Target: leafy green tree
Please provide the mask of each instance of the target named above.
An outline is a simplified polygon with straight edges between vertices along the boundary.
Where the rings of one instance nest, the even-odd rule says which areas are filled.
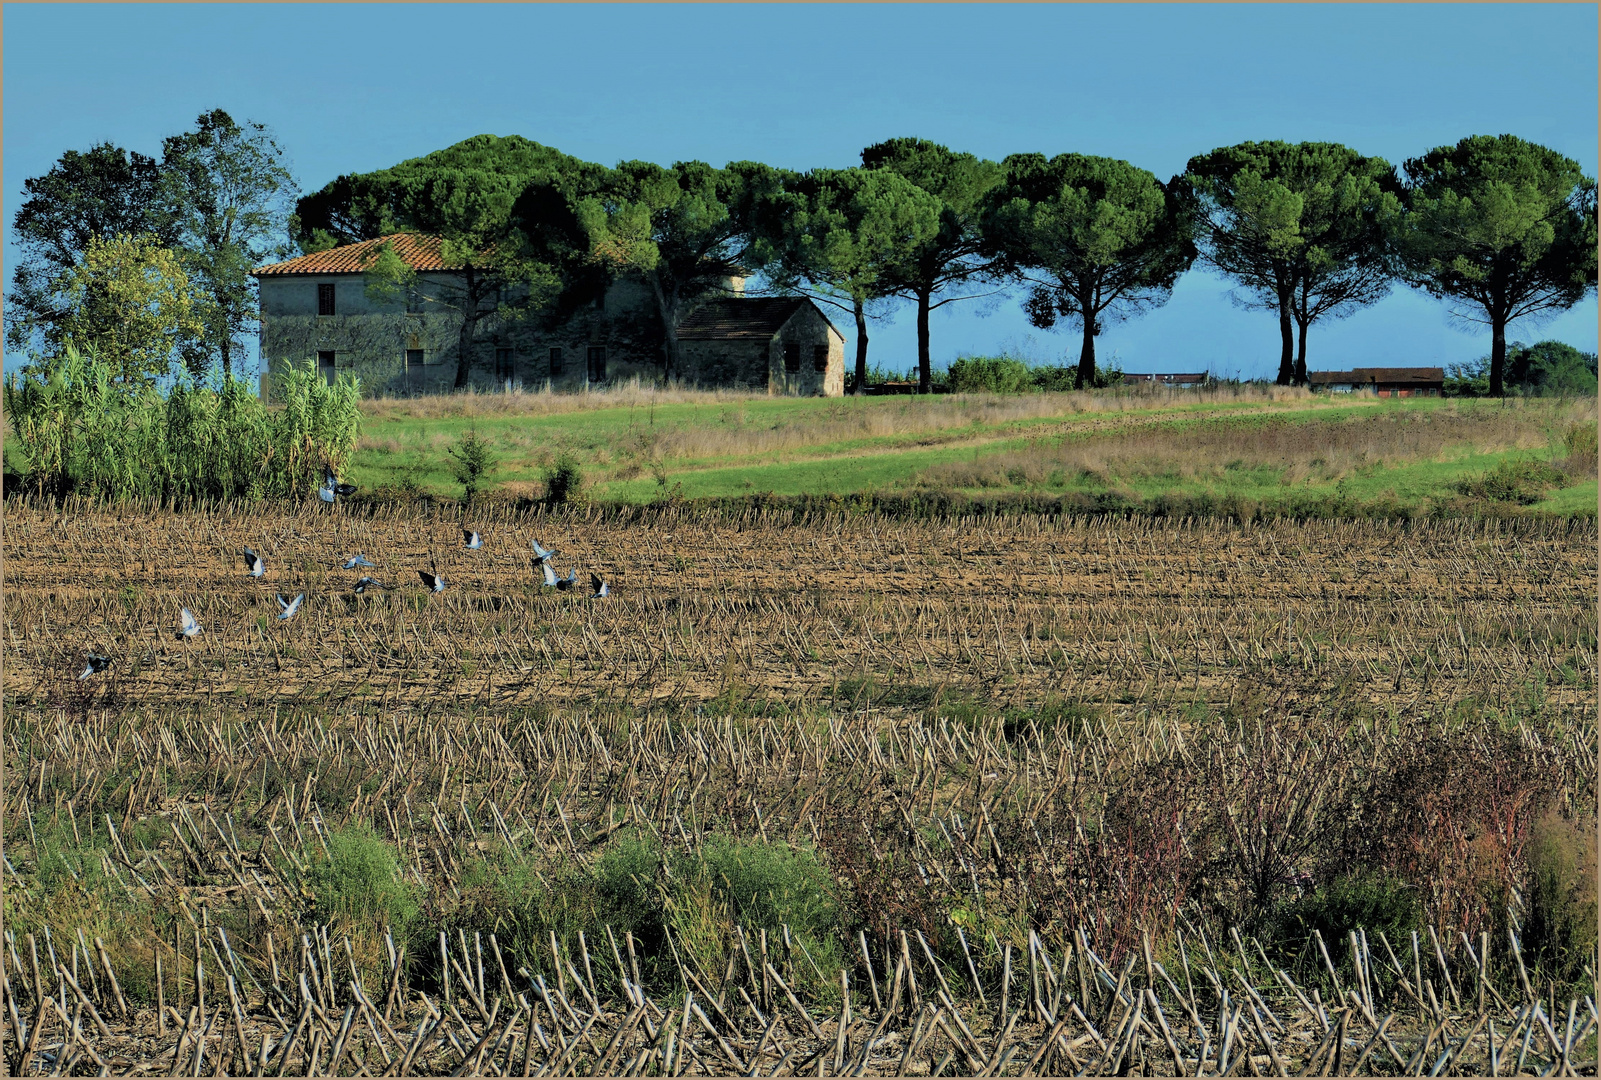
[[[1508,323],[1570,308],[1597,287],[1597,214],[1595,182],[1575,162],[1547,148],[1510,135],[1466,137],[1453,146],[1441,146],[1404,163],[1408,207],[1401,250],[1409,282],[1433,295],[1456,303],[1458,316],[1491,326],[1490,395],[1500,397],[1505,393]]]
[[[891,293],[917,303],[919,392],[932,392],[932,374],[929,341],[929,312],[947,304],[977,297],[973,295],[949,295],[949,291],[998,279],[999,262],[989,250],[981,226],[988,191],[1003,179],[1000,165],[965,153],[956,153],[931,141],[915,138],[897,138],[865,148],[861,154],[863,168],[893,171],[941,202],[939,231],[895,262],[886,278]]]
[[[856,327],[855,389],[864,394],[868,376],[868,320],[871,307],[893,295],[892,271],[939,234],[942,206],[939,200],[891,170],[848,169],[816,170],[789,179],[784,188],[759,204],[753,229],[752,266],[761,270],[777,292],[802,295],[852,313]]]
[[[193,372],[219,361],[225,376],[232,374],[236,339],[257,327],[259,307],[252,267],[293,255],[284,233],[297,189],[281,148],[264,125],[247,121],[243,126],[218,108],[197,117],[195,130],[164,139],[161,175],[163,198],[173,233],[197,292],[204,297],[199,312],[205,333],[185,359]]]
[[[459,318],[456,389],[468,385],[477,331],[486,321],[524,319],[546,307],[568,287],[561,259],[545,249],[530,232],[530,204],[523,196],[536,187],[564,196],[550,205],[561,208],[597,187],[606,170],[519,137],[480,135],[434,153],[373,173],[345,175],[297,203],[293,226],[303,250],[311,251],[411,230],[442,238],[441,260],[459,270],[458,276],[423,287],[409,266],[388,245],[366,272],[368,292],[381,303],[407,294],[428,306],[451,312]]]
[[[680,322],[704,299],[726,292],[728,279],[745,276],[749,272],[750,220],[761,194],[781,189],[783,174],[757,163],[734,163],[721,170],[699,161],[679,162],[668,168],[641,161],[623,162],[609,173],[599,191],[581,200],[577,211],[588,235],[592,254],[618,274],[634,274],[643,280],[656,302],[664,338],[664,367],[668,376],[684,368],[677,335]]]
[[[198,338],[202,332],[195,295],[181,259],[173,250],[159,247],[153,238],[119,235],[107,240],[91,237],[80,263],[57,277],[52,287],[65,306],[56,325],[64,340],[98,357],[122,383],[147,383],[169,371],[173,359],[185,342]]]
[[[1244,286],[1243,306],[1274,310],[1280,319],[1281,353],[1277,382],[1286,385],[1306,382],[1306,330],[1320,318],[1341,316],[1384,297],[1395,272],[1389,244],[1400,215],[1400,185],[1390,164],[1334,143],[1245,142],[1190,159],[1185,177],[1197,206],[1202,251],[1210,264]]]
[[[1506,384],[1526,396],[1595,396],[1597,392],[1597,354],[1584,352],[1559,341],[1543,341],[1527,347],[1514,344],[1509,351],[1507,361]]]
[[[1167,302],[1178,276],[1190,267],[1196,255],[1186,201],[1171,195],[1154,175],[1120,160],[1068,153],[1049,159],[1039,154],[1019,154],[1005,158],[1006,179],[994,190],[984,229],[1008,268],[1035,286],[1026,306],[1033,324],[1042,328],[1051,328],[1062,315],[1078,321],[1083,334],[1077,379],[1081,388],[1095,385],[1095,338],[1110,321],[1137,315]]]
[[[153,235],[160,246],[170,247],[176,238],[162,209],[159,165],[154,159],[104,142],[85,151],[66,151],[46,175],[23,180],[25,199],[12,220],[12,231],[20,256],[14,270],[5,310],[6,346],[19,351],[31,346],[57,350],[62,343],[59,323],[67,312],[63,299],[54,290],[54,284],[79,266],[92,239],[105,240],[118,235]]]

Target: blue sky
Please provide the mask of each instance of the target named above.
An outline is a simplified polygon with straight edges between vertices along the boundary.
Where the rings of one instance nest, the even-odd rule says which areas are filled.
[[[377,169],[480,133],[518,134],[594,162],[752,159],[797,169],[856,165],[861,147],[890,137],[913,134],[994,160],[1015,152],[1078,152],[1124,158],[1167,180],[1194,154],[1249,139],[1334,140],[1395,162],[1470,134],[1514,133],[1572,156],[1593,177],[1597,169],[1597,6],[1589,4],[1107,5],[135,5],[5,4],[3,130],[7,281],[14,256],[8,228],[26,178],[45,173],[61,153],[105,140],[156,156],[162,139],[214,106],[270,126],[289,153],[302,190],[313,191],[341,173]],[[1272,376],[1279,352],[1275,317],[1231,304],[1228,284],[1199,270],[1185,275],[1165,309],[1105,331],[1098,350],[1127,369]],[[1341,321],[1312,328],[1310,367],[1456,363],[1488,353],[1488,331],[1450,319],[1443,304],[1399,287],[1387,300]],[[1033,331],[1019,310],[1020,294],[998,302],[950,304],[931,319],[934,363],[1009,348],[1043,362],[1077,355],[1077,333]],[[1596,299],[1540,325],[1513,328],[1514,339],[1557,338],[1589,351],[1598,347]],[[902,369],[916,360],[913,312],[903,307],[870,331],[873,361]]]

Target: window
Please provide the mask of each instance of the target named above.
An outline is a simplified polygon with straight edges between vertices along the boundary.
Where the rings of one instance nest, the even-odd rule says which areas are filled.
[[[599,382],[606,380],[606,350],[604,346],[590,346],[587,351],[588,365],[588,376],[590,381]]]
[[[495,352],[495,372],[497,379],[508,379],[514,376],[514,352],[512,348],[506,347],[496,347]]]
[[[335,301],[335,285],[331,283],[322,283],[317,286],[318,316],[332,316],[336,314]]]
[[[330,382],[334,379],[335,371],[335,351],[318,351],[317,356],[319,373]]]
[[[829,347],[825,344],[818,344],[813,347],[813,362],[815,371],[822,373],[827,372],[829,360]]]
[[[422,349],[407,349],[405,352],[405,365],[408,370],[417,367],[423,366],[425,362],[424,357],[424,353]]]
[[[559,347],[552,347],[549,351],[549,374],[553,377],[560,376],[563,372],[564,368],[563,361],[563,350]]]
[[[788,373],[794,373],[800,370],[801,355],[800,344],[787,344],[783,346],[784,369]]]
[[[416,287],[407,290],[406,297],[406,314],[417,315],[422,314],[424,302],[420,293]]]

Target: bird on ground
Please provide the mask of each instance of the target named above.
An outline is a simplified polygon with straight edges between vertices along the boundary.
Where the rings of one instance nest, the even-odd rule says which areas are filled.
[[[600,598],[609,596],[609,584],[596,574],[591,572],[591,584],[593,591],[591,598]]]
[[[187,608],[182,608],[180,614],[180,622],[179,637],[191,638],[201,633],[202,627]]]
[[[340,567],[347,570],[361,567],[375,567],[375,564],[367,560],[363,555],[358,553],[348,558]]]
[[[437,593],[443,591],[446,583],[443,577],[427,571],[418,570],[417,572],[423,583],[430,591]]]
[[[300,593],[291,601],[285,601],[281,594],[276,596],[281,609],[278,617],[280,621],[289,619],[296,613],[304,597],[304,593]]]
[[[93,674],[97,674],[105,670],[111,663],[110,657],[90,653],[87,657],[87,663],[85,668],[78,678],[81,680],[86,679]]]
[[[570,571],[569,575],[565,578],[559,578],[555,580],[556,588],[560,591],[569,591],[576,587],[578,576],[575,569]]]
[[[373,578],[364,576],[355,583],[353,590],[355,594],[362,595],[369,588],[387,589],[388,587],[379,582]]]
[[[248,576],[259,578],[263,576],[265,571],[263,559],[252,549],[246,546],[242,553],[247,563]]]
[[[464,546],[468,549],[476,550],[482,547],[482,539],[480,534],[476,531],[463,529]]]
[[[542,547],[537,540],[531,541],[533,549],[535,553],[535,565],[545,565],[558,553],[553,550],[548,550]]]

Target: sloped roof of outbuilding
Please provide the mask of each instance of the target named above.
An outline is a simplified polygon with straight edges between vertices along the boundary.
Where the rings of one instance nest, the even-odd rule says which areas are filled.
[[[803,297],[728,297],[707,301],[697,308],[680,323],[678,333],[679,340],[733,340],[768,341],[803,307],[811,306],[835,334],[839,333],[811,300]]]

